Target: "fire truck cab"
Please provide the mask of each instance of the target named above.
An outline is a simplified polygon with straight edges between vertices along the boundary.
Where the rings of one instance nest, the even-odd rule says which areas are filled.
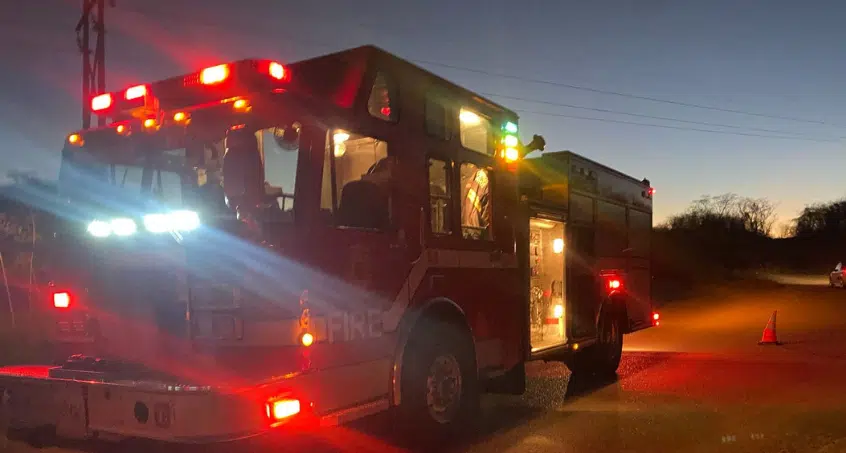
[[[577,372],[613,372],[619,364],[623,333],[652,326],[648,258],[652,192],[648,185],[571,153],[553,153],[523,160],[543,142],[520,143],[517,114],[375,47],[367,46],[290,64],[250,59],[209,67],[195,73],[92,97],[91,109],[108,120],[106,126],[70,134],[63,150],[59,189],[65,226],[51,237],[48,277],[57,341],[79,352],[59,365],[0,367],[0,386],[7,395],[14,427],[53,430],[66,437],[129,436],[180,442],[202,442],[248,437],[283,426],[339,424],[384,410],[395,410],[400,424],[428,436],[457,432],[474,418],[482,389],[518,393],[525,388],[524,362],[532,359],[565,360]]]

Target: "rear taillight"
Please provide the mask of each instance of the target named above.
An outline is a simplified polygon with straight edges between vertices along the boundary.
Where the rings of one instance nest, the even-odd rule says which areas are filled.
[[[270,399],[266,404],[266,414],[271,424],[277,424],[283,422],[300,413],[301,409],[301,404],[299,400],[291,398]]]
[[[54,292],[53,295],[53,304],[55,308],[65,309],[70,307],[71,301],[71,295],[67,292]]]
[[[660,314],[656,312],[655,311],[652,315],[652,321],[654,326],[659,326],[660,324]]]

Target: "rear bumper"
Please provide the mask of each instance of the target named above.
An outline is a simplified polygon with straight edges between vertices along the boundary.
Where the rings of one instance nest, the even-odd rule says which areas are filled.
[[[55,427],[58,437],[74,439],[99,438],[140,438],[179,443],[212,443],[238,440],[280,430],[307,429],[340,424],[387,409],[389,405],[387,360],[381,360],[356,365],[279,377],[264,383],[236,388],[210,388],[152,382],[97,382],[78,379],[61,379],[48,376],[52,366],[20,366],[0,368],[0,389],[8,392],[8,401],[0,409],[10,415],[10,427],[17,429],[38,429],[46,426]],[[279,422],[269,420],[266,402],[281,395],[301,400],[301,413]],[[384,379],[375,379],[382,370]]]

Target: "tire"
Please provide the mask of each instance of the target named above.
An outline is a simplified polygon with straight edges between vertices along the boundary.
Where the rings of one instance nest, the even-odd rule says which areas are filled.
[[[597,342],[581,351],[575,353],[565,362],[573,374],[579,374],[609,376],[614,375],[619,367],[622,355],[623,335],[623,316],[617,313],[607,313],[601,317],[598,331]]]
[[[473,431],[472,427],[478,419],[480,386],[476,367],[475,350],[471,335],[466,329],[449,322],[429,318],[416,327],[405,350],[401,380],[401,402],[395,422],[399,423],[398,430],[406,440],[417,446],[437,444],[451,438],[464,436]]]

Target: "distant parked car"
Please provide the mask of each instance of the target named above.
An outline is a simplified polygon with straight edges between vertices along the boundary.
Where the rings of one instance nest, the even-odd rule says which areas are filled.
[[[829,287],[835,287],[846,288],[846,285],[844,285],[844,269],[842,263],[838,263],[834,269],[829,276]]]

